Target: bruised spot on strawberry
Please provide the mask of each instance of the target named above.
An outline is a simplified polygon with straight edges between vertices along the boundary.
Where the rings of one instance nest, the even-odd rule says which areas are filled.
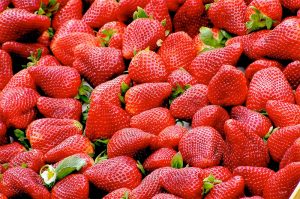
[[[183,158],[180,152],[176,153],[173,157],[171,161],[171,167],[174,168],[180,169],[183,168]]]

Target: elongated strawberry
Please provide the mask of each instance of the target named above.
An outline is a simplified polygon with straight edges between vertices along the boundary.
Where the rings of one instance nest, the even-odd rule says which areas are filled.
[[[40,49],[41,49],[43,55],[49,54],[49,51],[47,47],[41,44],[37,43],[28,43],[30,44],[16,42],[14,41],[11,41],[3,43],[2,48],[4,50],[9,53],[13,53],[25,58],[29,57],[32,53],[36,54],[37,50]]]
[[[3,50],[0,50],[0,57],[1,61],[0,66],[0,90],[2,90],[10,80],[13,76],[12,66],[12,62],[11,58],[9,54]]]
[[[12,2],[15,8],[23,9],[28,11],[31,12],[37,11],[41,5],[41,3],[48,4],[49,0],[41,0],[43,1],[37,0],[12,0]]]
[[[125,96],[126,110],[129,114],[134,115],[138,114],[144,111],[160,106],[167,97],[171,94],[171,89],[172,91],[171,85],[168,83],[144,83],[130,88],[126,93]]]
[[[114,199],[121,198],[127,195],[130,195],[131,191],[130,189],[126,188],[120,188],[118,189],[117,189],[104,196],[103,199]]]
[[[128,20],[132,18],[134,12],[136,11],[137,7],[139,7],[143,8],[148,4],[150,0],[120,0],[119,3],[119,8],[117,14],[118,20],[123,22]]]
[[[17,142],[13,142],[13,143],[0,146],[0,164],[7,163],[12,159],[18,154],[25,151],[25,149],[22,145]]]
[[[4,88],[3,91],[3,93],[5,89],[6,90],[13,88],[21,87],[22,88],[28,88],[35,89],[35,84],[34,80],[31,76],[28,71],[28,69],[23,69],[14,75],[9,81]]]
[[[255,73],[263,69],[271,67],[276,67],[280,69],[282,69],[283,68],[281,64],[278,62],[274,60],[263,59],[259,59],[253,62],[249,65],[247,67],[245,71],[245,75],[248,80],[251,81]]]
[[[123,23],[118,21],[112,21],[103,25],[99,30],[97,34],[98,37],[100,37],[101,43],[102,46],[106,46],[115,48],[121,50],[122,50],[123,41],[123,37],[125,30],[127,26]]]
[[[251,82],[250,82],[246,104],[247,108],[254,110],[261,111],[259,110],[265,109],[267,101],[270,100],[278,100],[290,103],[294,103],[294,98],[291,87],[281,71],[275,67],[271,67],[269,68],[263,69],[257,72],[253,77]]]
[[[154,137],[155,136],[151,134],[135,128],[125,128],[116,132],[115,132],[111,139],[109,141],[107,147],[107,153],[109,158],[111,158],[119,156],[127,156],[131,157],[135,155],[138,151],[146,148],[149,146],[151,142]]]
[[[136,161],[129,157],[123,156],[112,158],[111,159],[105,160],[93,166],[87,170],[84,174],[88,179],[92,183],[97,187],[104,190],[109,191],[113,191],[120,188],[127,188],[132,189],[138,186],[141,182],[142,176],[139,170],[136,165]]]
[[[229,169],[225,167],[221,166],[216,166],[212,167],[204,169],[204,170],[207,174],[207,176],[212,175],[217,179],[222,181],[223,182],[229,180],[233,177],[233,175]]]
[[[295,10],[300,9],[300,2],[299,2],[296,0],[281,0],[282,5],[287,8],[291,10]]]
[[[172,165],[171,164],[172,159],[177,152],[173,149],[165,148],[161,148],[149,155],[143,164],[144,169],[148,171],[153,171],[156,169],[164,167],[168,167]]]
[[[151,198],[154,199],[181,199],[181,198],[176,196],[172,194],[164,193],[161,193],[157,194],[153,197]]]
[[[168,76],[168,80],[167,81],[171,84],[173,88],[177,88],[175,87],[179,86],[183,88],[187,85],[193,85],[197,84],[197,80],[192,76],[184,69],[182,68],[178,68],[180,69],[175,70]]]
[[[292,88],[295,89],[300,85],[300,61],[294,61],[287,65],[285,69],[284,68],[283,73],[286,78],[289,82]]]
[[[237,43],[225,47],[223,48],[217,49],[210,51],[205,52],[198,55],[187,69],[190,73],[190,74],[196,78],[199,83],[207,85],[216,73],[218,72],[222,65],[235,65],[239,59],[242,53],[242,48],[241,44]]]

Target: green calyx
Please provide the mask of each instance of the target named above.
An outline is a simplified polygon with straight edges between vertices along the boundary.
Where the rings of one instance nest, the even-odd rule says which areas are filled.
[[[248,33],[265,28],[270,29],[271,29],[273,25],[276,21],[273,20],[269,17],[260,12],[256,7],[252,6],[251,7],[251,8],[254,12],[250,17],[249,21],[246,22],[246,27],[248,31]]]
[[[129,90],[130,86],[131,85],[129,85],[124,82],[122,82],[121,85],[121,91],[119,95],[118,96],[119,99],[122,104],[125,105],[125,95],[128,90]]]
[[[19,129],[15,129],[14,131],[14,135],[21,144],[28,150],[31,148],[30,145],[29,141],[26,137],[26,136],[25,132]]]
[[[60,4],[55,0],[49,0],[49,3],[47,5],[42,2],[40,7],[38,11],[35,12],[35,14],[42,15],[44,15],[50,18],[54,15],[53,14],[57,12],[59,8]]]
[[[89,103],[89,98],[93,89],[85,80],[82,80],[81,84],[78,90],[78,94],[75,97],[75,99],[77,99],[84,103],[90,104]]]
[[[138,168],[144,176],[145,174],[146,176],[146,172],[143,166],[140,161],[137,161],[137,164],[136,164]]]
[[[177,153],[173,156],[173,157],[171,161],[171,166],[172,168],[176,168],[178,169],[183,168],[183,158],[180,152],[179,152]]]
[[[108,159],[107,150],[103,150],[95,159],[95,164],[97,164],[103,161]]]
[[[169,105],[171,105],[171,104],[175,99],[181,95],[188,89],[191,87],[188,83],[187,85],[186,85],[183,87],[182,87],[179,85],[176,86],[176,88],[172,88],[172,93],[170,97],[169,98]]]
[[[202,195],[207,195],[214,186],[214,185],[219,184],[223,181],[216,179],[211,173],[208,177],[203,180],[203,186]]]
[[[86,123],[88,117],[88,113],[90,109],[90,108],[89,104],[87,104],[84,111],[82,112],[82,116],[81,120],[83,124],[87,124]]]
[[[126,190],[124,193],[124,194],[121,199],[129,199],[129,194]]]
[[[47,31],[49,35],[50,38],[53,38],[54,34],[54,31],[52,27],[49,27]]]
[[[135,20],[141,18],[149,18],[148,14],[146,12],[143,8],[139,7],[137,7],[137,11],[134,12],[133,16],[133,20]]]
[[[25,65],[22,65],[22,68],[27,68],[33,66],[35,66],[38,62],[40,59],[42,55],[42,49],[38,48],[36,52],[31,52],[29,57],[26,58],[30,61]]]
[[[220,48],[224,47],[227,40],[231,38],[231,35],[225,31],[223,30],[218,31],[218,33],[217,37],[214,37],[213,33],[211,28],[205,27],[201,27],[199,31],[200,31],[200,37],[202,41],[205,45],[205,48],[200,52],[203,52],[211,50],[216,48]]]
[[[268,132],[263,138],[263,139],[266,143],[268,139],[275,131],[279,130],[279,127],[275,128],[272,126],[271,126]]]
[[[110,41],[113,36],[116,32],[116,30],[112,29],[104,29],[103,31],[102,29],[102,34],[106,35],[104,36],[106,37],[101,37],[100,40],[101,46],[104,47],[108,47]]]

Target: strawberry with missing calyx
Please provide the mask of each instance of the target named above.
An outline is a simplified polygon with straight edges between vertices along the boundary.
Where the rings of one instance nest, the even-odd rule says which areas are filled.
[[[143,164],[143,168],[148,171],[154,171],[154,170],[159,168],[168,167],[171,165],[172,159],[177,152],[173,149],[167,148],[160,148],[147,157]]]
[[[300,84],[300,61],[295,61],[288,64],[283,71],[283,73],[286,78],[290,84],[293,89],[297,89],[297,88]]]
[[[1,59],[0,68],[0,92],[3,89],[13,76],[12,66],[12,62],[11,58],[9,54],[3,50],[0,50],[0,61]]]

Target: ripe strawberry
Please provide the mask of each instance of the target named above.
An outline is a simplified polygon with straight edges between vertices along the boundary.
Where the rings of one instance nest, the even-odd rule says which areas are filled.
[[[134,12],[136,11],[137,7],[139,7],[143,8],[148,4],[150,0],[120,0],[119,2],[119,6],[118,10],[117,15],[118,20],[123,22],[126,21],[127,21],[132,18]]]
[[[300,85],[300,61],[294,61],[287,65],[285,69],[284,68],[283,73],[286,78],[289,82],[292,88],[295,89]]]
[[[278,62],[274,60],[263,59],[259,59],[253,62],[249,65],[247,67],[245,71],[245,75],[248,80],[251,81],[255,73],[263,69],[271,67],[276,67],[280,69],[282,69],[283,68],[281,64]]]
[[[253,133],[263,138],[269,131],[272,126],[271,122],[268,118],[261,114],[255,111],[253,111],[245,107],[241,106],[237,106],[232,108],[231,114],[231,118],[241,122],[245,129],[248,133]]]
[[[24,88],[30,88],[35,90],[35,85],[34,80],[31,76],[28,71],[28,69],[24,69],[20,71],[13,76],[6,85],[3,90],[3,93],[7,91],[4,90],[8,90],[10,89],[19,87]]]
[[[87,177],[81,174],[71,174],[63,179],[57,183],[55,185],[52,189],[51,194],[51,199],[66,199],[73,198],[84,199],[88,198],[89,192],[89,183]]]
[[[167,71],[164,63],[162,59],[159,55],[152,51],[147,50],[143,50],[134,56],[130,63],[128,70],[129,75],[132,80],[137,83],[158,82],[165,82],[167,79]]]
[[[40,49],[41,49],[42,53],[42,55],[46,55],[49,54],[49,51],[47,47],[41,44],[37,43],[28,43],[30,44],[21,43],[13,41],[9,41],[2,44],[2,49],[9,53],[12,53],[20,56],[24,58],[30,57],[32,53],[35,54],[36,54],[37,50]]]
[[[106,47],[99,47],[82,44],[76,47],[74,51],[75,59],[73,63],[73,68],[77,69],[79,73],[91,83],[95,87],[104,82],[110,79],[114,76],[121,74],[125,69],[125,67],[121,51],[114,48]]]
[[[171,162],[174,155],[176,155],[177,152],[173,149],[167,148],[161,148],[149,155],[143,164],[144,169],[148,171],[153,171],[159,168],[172,166],[171,165]]]
[[[194,42],[189,36],[188,34],[182,31],[174,33],[173,33],[168,36],[164,41],[158,52],[165,64],[168,72],[170,73],[175,70],[181,68],[187,68],[191,63],[195,57],[196,57],[197,53]]]
[[[209,104],[208,97],[207,98],[208,91],[207,86],[202,84],[197,84],[187,89],[183,94],[176,98],[171,102],[170,109],[171,113],[175,118],[184,119],[192,119],[193,115],[201,108]]]
[[[138,114],[144,111],[160,106],[163,102],[171,93],[172,89],[170,84],[168,83],[144,83],[130,88],[126,93],[125,96],[126,110],[129,114],[134,115]]]
[[[50,27],[50,20],[48,17],[35,14],[33,14],[25,10],[16,8],[14,9],[8,9],[4,11],[0,14],[0,43],[3,43],[7,41],[13,41],[21,38],[25,35],[33,31],[42,32],[46,30]]]
[[[103,190],[110,192],[120,188],[125,188],[132,189],[138,186],[141,182],[142,176],[139,170],[136,165],[136,161],[130,157],[122,156],[112,158],[103,161],[93,166],[87,170],[84,174],[88,179],[92,183],[97,187]]]
[[[217,49],[210,51],[205,52],[198,55],[187,69],[190,73],[190,74],[196,78],[199,83],[203,84],[208,85],[210,81],[217,72],[218,72],[222,65],[235,65],[239,59],[241,55],[243,50],[241,44],[237,43],[225,47],[223,48]]]
[[[167,6],[170,12],[171,11],[176,12],[181,5],[182,4],[186,1],[184,0],[166,0]]]
[[[248,95],[246,103],[247,108],[254,110],[261,111],[259,110],[265,109],[267,101],[270,100],[278,100],[289,103],[294,103],[294,98],[292,90],[289,84],[285,78],[282,72],[278,68],[274,67],[263,69],[255,73],[249,86]]]
[[[12,62],[11,58],[9,54],[3,50],[0,50],[0,61],[1,59],[0,68],[0,92],[3,89],[13,76],[12,66]]]
[[[215,166],[219,164],[222,158],[224,149],[224,142],[222,138],[218,132],[214,129],[210,127],[198,127],[193,129],[186,134],[182,137],[179,143],[179,149],[185,162],[194,167],[206,168],[208,167]]]
[[[0,120],[0,146],[1,146],[7,143],[7,141],[8,141],[6,136],[7,128],[4,122]]]
[[[258,196],[254,196],[250,197],[242,197],[239,199],[264,199],[262,197]]]
[[[38,41],[36,42],[45,46],[50,46],[52,38],[54,35],[53,29],[51,28],[49,28],[49,29],[45,31],[38,37],[36,41]]]
[[[263,197],[266,199],[280,199],[289,198],[299,181],[300,177],[300,162],[295,162],[288,165],[284,168],[280,170],[269,178],[264,188],[263,193]]]
[[[72,68],[65,66],[46,66],[48,67],[40,66],[34,66],[36,67],[31,67],[28,69],[30,74],[33,78],[35,82],[44,92],[47,96],[57,98],[68,98],[75,97],[78,91],[78,89],[81,83],[81,81],[79,73],[73,68]]]
[[[7,10],[7,8],[9,5],[11,1],[12,0],[4,0],[0,2],[0,12],[4,11],[6,8]]]
[[[300,9],[300,2],[299,2],[296,0],[281,0],[281,4],[285,7],[291,10],[295,10]]]
[[[130,195],[131,191],[130,189],[126,188],[121,188],[117,189],[111,192],[104,197],[102,198],[105,199],[118,199],[123,197],[127,194],[128,195]]]
[[[29,125],[26,131],[26,135],[33,149],[37,149],[45,153],[54,147],[59,144],[65,139],[71,136],[82,133],[82,126],[78,121],[69,119],[61,119],[47,118],[43,118],[45,119],[40,119],[36,120]]]
[[[208,12],[208,16],[211,21],[214,25],[215,26],[219,28],[224,29],[229,32],[238,35],[245,35],[247,30],[245,25],[244,22],[244,18],[246,11],[247,7],[244,1],[242,0],[230,0],[228,1],[224,0],[220,0],[220,1],[212,3],[209,8]]]
[[[26,168],[29,168],[33,170],[38,173],[40,171],[41,167],[45,165],[44,156],[42,152],[38,150],[34,149],[29,151],[19,153],[17,154],[13,157],[12,158],[9,163],[11,167],[19,167],[23,165],[24,163],[26,166]]]
[[[173,22],[175,32],[182,31],[186,32],[189,36],[193,37],[197,35],[199,31],[199,28],[203,25],[201,21],[201,16],[204,11],[204,6],[202,2],[202,0],[186,0],[184,4],[179,8],[174,17]]]
[[[214,176],[216,180],[217,179],[218,179],[224,182],[225,181],[230,180],[233,176],[233,175],[229,169],[225,167],[221,166],[216,166],[212,167],[204,169],[204,170],[207,174],[208,177],[210,174]]]
[[[40,7],[42,3],[47,4],[48,4],[49,0],[11,0],[11,1],[15,8],[23,9],[27,11],[32,12],[37,11]]]
[[[160,193],[158,194],[157,194],[153,197],[151,198],[154,199],[181,199],[181,198],[171,194],[165,193]]]
[[[261,138],[257,135],[253,133],[248,133],[240,122],[235,120],[231,119],[226,121],[224,127],[226,139],[226,145],[224,155],[224,166],[228,167],[231,170],[239,166],[255,166],[266,167],[269,161],[268,151],[267,147]]]
[[[298,138],[289,148],[285,153],[280,163],[280,169],[284,168],[284,167],[293,162],[299,162],[300,160],[300,138]]]
[[[222,106],[212,105],[208,105],[198,110],[194,115],[192,121],[192,128],[193,128],[201,126],[210,126],[214,128],[222,135],[224,135],[224,123],[230,118],[226,110],[221,107]]]
[[[125,128],[123,129],[118,131],[114,133],[112,137],[109,141],[107,147],[107,153],[109,158],[111,158],[119,156],[127,156],[131,157],[135,155],[138,151],[146,148],[149,146],[151,142],[154,137],[155,136],[151,134],[135,128]]]
[[[0,199],[7,199],[7,198],[4,194],[0,193]]]
[[[42,113],[45,117],[49,118],[68,119],[80,120],[81,113],[82,109],[82,105],[81,104],[78,100],[70,98],[60,99],[44,97],[40,97],[37,102],[37,107],[40,113]]]
[[[0,146],[0,164],[7,163],[12,159],[18,154],[25,151],[26,150],[22,145],[17,142],[13,142],[13,143]]]
[[[300,105],[300,84],[296,90],[295,95],[295,99],[298,105]]]
[[[39,60],[38,59],[36,65],[39,66],[57,66],[61,65],[57,59],[52,55],[44,55],[46,56],[42,56]]]
[[[173,71],[168,77],[168,81],[172,86],[173,88],[177,88],[175,87],[180,86],[182,88],[183,88],[187,85],[193,85],[197,84],[197,80],[192,76],[184,69],[183,68],[179,68],[179,69]]]

